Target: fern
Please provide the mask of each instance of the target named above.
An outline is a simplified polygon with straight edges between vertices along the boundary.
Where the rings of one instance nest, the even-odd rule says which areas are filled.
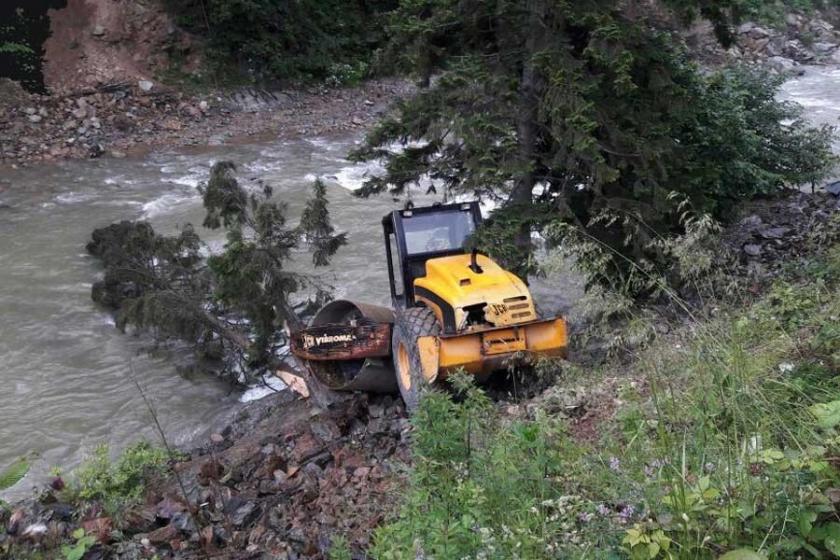
[[[26,475],[30,468],[30,464],[24,459],[19,459],[4,471],[0,471],[0,491],[2,491],[12,487],[22,480]]]

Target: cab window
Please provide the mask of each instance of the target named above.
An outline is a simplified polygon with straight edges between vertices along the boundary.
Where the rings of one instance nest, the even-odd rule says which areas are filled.
[[[450,251],[463,248],[466,238],[475,231],[475,226],[471,212],[463,211],[452,211],[448,212],[439,212],[409,216],[403,215],[403,222],[407,251],[408,255],[413,255],[425,253]]]

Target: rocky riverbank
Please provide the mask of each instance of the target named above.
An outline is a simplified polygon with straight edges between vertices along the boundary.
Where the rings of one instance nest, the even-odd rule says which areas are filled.
[[[408,455],[407,439],[410,429],[401,401],[388,396],[354,395],[327,412],[316,409],[290,392],[283,392],[247,406],[226,426],[183,460],[172,464],[173,475],[149,487],[141,503],[116,515],[106,514],[96,501],[68,503],[64,483],[53,481],[32,503],[0,515],[5,532],[0,532],[0,557],[5,549],[12,559],[55,549],[71,540],[71,533],[79,527],[95,539],[84,558],[241,558],[325,558],[335,542],[345,542],[358,554],[369,546],[372,530],[394,511]]]
[[[723,48],[714,35],[711,25],[707,23],[699,23],[686,33],[686,40],[690,48],[702,60],[716,64],[739,63],[762,64],[777,72],[790,72],[802,65],[840,65],[840,31],[829,19],[835,19],[834,13],[799,13],[793,12],[786,15],[784,21],[773,24],[746,22],[735,29],[735,43],[728,49]]]
[[[326,135],[337,132],[364,128],[374,122],[394,99],[410,91],[409,83],[398,79],[370,80],[359,86],[341,89],[320,87],[273,92],[248,88],[193,96],[144,79],[134,83],[113,83],[71,94],[49,96],[25,93],[15,82],[0,79],[0,165],[20,166],[63,159],[108,156],[118,157],[155,148],[197,145],[216,145],[256,136],[287,138]]]

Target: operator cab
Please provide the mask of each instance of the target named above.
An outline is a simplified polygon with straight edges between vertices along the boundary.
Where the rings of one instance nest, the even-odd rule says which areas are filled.
[[[415,280],[426,275],[426,261],[435,258],[466,253],[465,244],[469,236],[474,232],[481,221],[481,213],[477,202],[459,204],[439,205],[393,211],[382,219],[384,232],[391,296],[395,307],[402,308],[415,306],[414,287]]]

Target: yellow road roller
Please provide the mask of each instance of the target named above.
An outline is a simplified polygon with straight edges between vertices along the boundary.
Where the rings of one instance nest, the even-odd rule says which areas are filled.
[[[450,372],[462,370],[474,375],[481,381],[516,358],[531,356],[564,356],[567,345],[566,322],[561,318],[540,318],[529,290],[523,281],[485,255],[465,248],[466,241],[480,224],[481,216],[478,203],[472,202],[396,210],[382,219],[393,309],[344,300],[331,302],[316,314],[308,328],[292,334],[292,352],[305,362],[313,375],[323,383],[336,390],[399,391],[410,411],[417,407],[424,389],[442,382]]]

